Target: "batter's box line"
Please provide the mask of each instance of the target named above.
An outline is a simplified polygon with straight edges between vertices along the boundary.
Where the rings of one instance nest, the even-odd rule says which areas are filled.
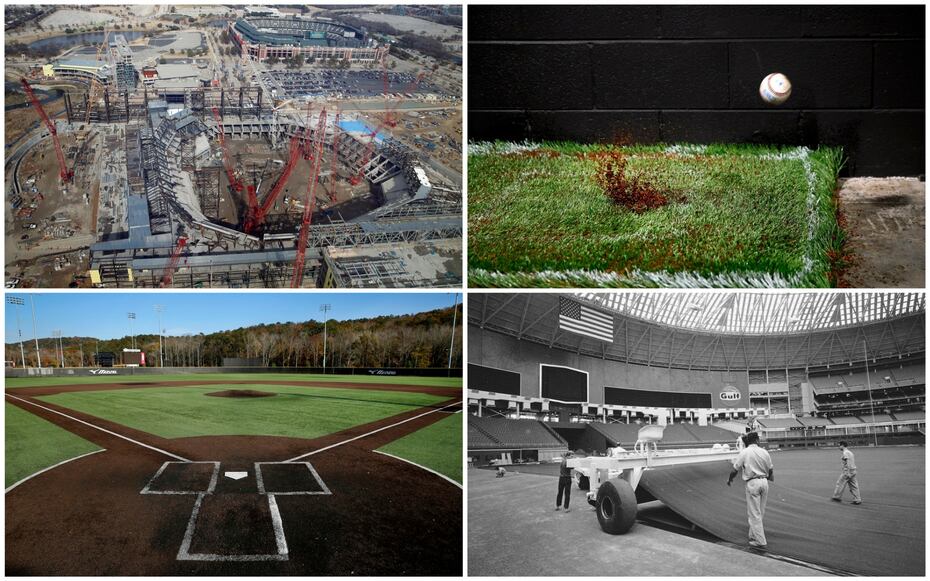
[[[153,495],[182,495],[197,494],[202,496],[204,494],[212,494],[215,489],[218,479],[220,462],[216,461],[187,461],[183,462],[177,461],[166,461],[159,469],[140,492],[140,494]],[[215,466],[210,481],[207,491],[163,491],[151,490],[150,488],[157,478],[162,474],[169,464],[209,464]]]
[[[258,492],[261,494],[268,494],[273,497],[279,495],[332,495],[332,493],[323,481],[311,463],[307,462],[256,462],[255,467]],[[318,485],[322,489],[319,491],[301,491],[279,492],[266,493],[261,470],[261,465],[296,465],[302,464],[306,466]]]
[[[283,525],[278,506],[273,494],[268,495],[269,508],[274,532],[277,554],[236,554],[230,555],[203,553],[189,553],[196,526],[196,522],[205,493],[199,492],[180,548],[176,559],[183,561],[227,561],[236,562],[259,561],[288,561],[289,555]]]

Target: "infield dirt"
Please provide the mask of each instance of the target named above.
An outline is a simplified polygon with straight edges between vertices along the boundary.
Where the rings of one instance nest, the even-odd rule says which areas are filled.
[[[371,451],[420,429],[461,408],[461,390],[418,386],[260,381],[267,384],[425,392],[449,398],[444,401],[314,439],[256,436],[213,436],[166,439],[44,402],[29,402],[32,397],[70,391],[237,383],[218,381],[59,386],[10,390],[8,401],[107,449],[103,452],[70,462],[28,481],[6,494],[6,574],[11,575],[387,575],[462,575],[462,489],[409,464]],[[276,538],[268,495],[259,494],[255,473],[255,462],[282,462],[306,455],[298,462],[310,462],[331,494],[283,494],[274,497],[288,551],[287,560],[233,561],[224,559],[232,555],[276,554]],[[166,461],[185,461],[219,462],[217,488],[200,503],[200,494],[140,494]],[[307,491],[307,478],[299,472],[270,468],[267,474],[276,490]],[[215,560],[179,560],[179,551],[194,520],[188,552],[222,556]],[[49,411],[58,411],[134,440],[135,443]],[[224,473],[245,471],[248,475],[235,481]],[[183,484],[196,489],[203,484]]]

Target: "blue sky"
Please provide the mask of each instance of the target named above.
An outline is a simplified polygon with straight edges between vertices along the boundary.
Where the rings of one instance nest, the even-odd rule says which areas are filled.
[[[52,337],[53,330],[60,329],[63,336],[85,336],[109,339],[131,335],[127,312],[136,313],[132,326],[135,334],[156,334],[159,322],[153,305],[163,305],[162,326],[168,335],[207,333],[264,323],[305,321],[311,319],[321,320],[320,304],[330,304],[329,318],[339,320],[378,316],[416,313],[452,306],[454,293],[264,293],[210,293],[206,292],[184,293],[86,293],[66,292],[62,293],[11,293],[7,296],[23,297],[26,305],[18,307],[5,303],[5,335],[7,343],[17,341],[16,309],[20,310],[20,322],[24,340],[33,338],[30,297],[35,299],[38,337]]]

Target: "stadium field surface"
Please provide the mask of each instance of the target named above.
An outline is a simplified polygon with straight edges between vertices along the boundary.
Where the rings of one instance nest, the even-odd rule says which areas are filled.
[[[654,555],[624,574],[749,576],[762,575],[836,575],[923,576],[925,569],[925,446],[895,446],[855,449],[863,505],[853,506],[848,490],[844,503],[830,501],[841,466],[838,448],[774,451],[775,481],[770,485],[764,522],[768,548],[764,553],[748,549],[745,489],[738,481],[728,488],[726,481],[731,466],[726,461],[646,471],[639,485],[714,539],[698,541],[680,534],[660,533],[641,518],[626,535],[614,536],[601,532],[595,512],[586,504],[583,492],[573,485],[571,513],[551,517],[557,486],[558,464],[514,466],[505,479],[495,479],[491,470],[469,471],[469,575],[533,575],[597,575],[605,561],[636,562],[638,552]],[[570,558],[555,551],[558,544],[584,543]],[[510,559],[516,546],[533,547],[524,557],[523,565]],[[542,518],[546,534],[536,533]]]
[[[379,449],[380,452],[391,454],[428,467],[462,484],[462,464],[461,459],[449,456],[445,451],[455,446],[461,442],[462,423],[462,413],[451,413],[445,418],[417,432],[394,441]]]
[[[842,159],[841,150],[728,145],[613,146],[566,143],[496,143],[472,143],[469,156],[469,284],[484,287],[826,287],[832,285],[831,273],[844,236],[838,224],[833,196]],[[621,175],[647,184],[666,203],[650,208],[617,206],[604,191],[604,162],[622,158]]]
[[[450,426],[461,422],[461,381],[438,378],[439,386],[425,384],[426,378],[390,378],[393,383],[326,376],[326,381],[300,376],[242,374],[225,376],[226,381],[197,375],[187,379],[160,375],[143,381],[52,382],[23,379],[6,392],[7,412],[7,471],[50,468],[15,486],[6,496],[6,574],[159,575],[200,574],[207,575],[461,575],[462,488],[443,476],[461,469],[461,433]],[[18,429],[25,442],[35,425],[52,428],[60,439],[86,444],[84,448],[59,448],[73,460],[57,465],[58,457],[30,459],[30,448],[9,449],[11,429]],[[374,453],[397,441],[396,455]]]
[[[13,405],[5,403],[5,456],[6,460],[5,487],[8,487],[39,471],[81,455],[101,450],[101,448],[55,425]]]

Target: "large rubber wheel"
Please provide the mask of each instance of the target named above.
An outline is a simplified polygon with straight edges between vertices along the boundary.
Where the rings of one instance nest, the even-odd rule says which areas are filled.
[[[620,478],[614,478],[602,484],[598,490],[596,508],[598,520],[602,530],[610,534],[625,534],[633,526],[637,512],[637,504],[635,492],[627,481]]]

